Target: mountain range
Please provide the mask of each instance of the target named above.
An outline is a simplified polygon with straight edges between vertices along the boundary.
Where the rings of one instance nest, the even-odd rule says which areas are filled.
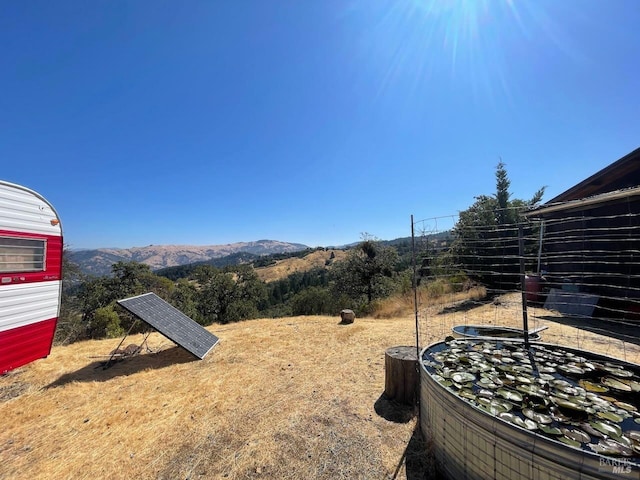
[[[99,276],[111,274],[111,265],[117,262],[128,262],[133,261],[149,265],[152,270],[175,266],[207,261],[239,253],[249,253],[255,255],[265,255],[294,252],[310,248],[303,244],[285,242],[274,240],[257,240],[259,241],[239,242],[230,244],[201,246],[185,245],[152,245],[125,249],[121,248],[104,248],[80,250],[71,250],[70,255],[70,260],[78,265],[83,273]]]

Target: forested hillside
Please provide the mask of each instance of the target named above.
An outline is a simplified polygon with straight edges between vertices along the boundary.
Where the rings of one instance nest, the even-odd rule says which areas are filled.
[[[367,239],[347,250],[317,248],[257,257],[246,253],[238,253],[219,259],[154,271],[147,265],[137,262],[117,262],[112,265],[110,275],[98,277],[86,277],[67,257],[66,280],[63,295],[63,307],[57,333],[57,341],[65,343],[80,339],[122,335],[126,330],[134,332],[145,327],[134,323],[135,319],[116,305],[116,300],[152,291],[203,325],[232,322],[251,318],[322,314],[337,315],[341,309],[350,308],[361,314],[371,312],[376,300],[410,288],[410,258],[407,254],[406,241],[398,242],[403,255],[398,255],[398,248],[372,239]]]

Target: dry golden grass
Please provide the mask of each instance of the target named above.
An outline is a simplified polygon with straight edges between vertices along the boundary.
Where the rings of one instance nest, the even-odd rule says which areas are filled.
[[[0,378],[0,392],[3,427],[0,431],[0,478],[34,479],[69,478],[233,478],[384,478],[395,471],[412,436],[415,420],[395,424],[378,415],[373,407],[388,408],[379,400],[384,388],[384,349],[401,344],[411,345],[413,334],[410,318],[385,321],[358,318],[353,325],[340,325],[337,317],[298,317],[275,320],[258,320],[211,328],[222,341],[203,361],[193,361],[190,355],[176,347],[131,358],[104,371],[91,356],[110,352],[117,340],[90,341],[54,348],[51,355]],[[150,339],[151,346],[167,345],[165,338],[153,333]],[[142,341],[140,336],[129,339],[133,343]]]
[[[304,272],[316,267],[324,267],[326,263],[330,258],[332,253],[336,256],[333,261],[340,261],[346,256],[347,252],[343,250],[317,250],[302,258],[296,258],[294,257],[277,261],[275,265],[258,268],[255,270],[259,278],[266,282],[273,282],[287,277],[287,276],[297,272]]]
[[[383,299],[376,301],[374,311],[372,315],[375,318],[383,318],[387,319],[415,315],[415,299],[413,291],[405,293],[398,293]],[[486,289],[483,287],[474,287],[466,291],[453,293],[449,292],[443,295],[434,293],[427,287],[420,287],[418,291],[419,304],[437,304],[441,301],[449,303],[454,303],[468,300],[475,301],[480,300],[486,297]]]
[[[337,317],[302,317],[256,320],[209,328],[222,339],[204,361],[198,361],[157,334],[150,336],[149,346],[160,351],[136,356],[103,371],[92,356],[107,353],[116,346],[117,340],[90,341],[54,348],[51,355],[0,378],[0,411],[3,417],[0,432],[0,479],[114,478],[171,479],[194,478],[355,479],[424,478],[431,467],[425,446],[414,433],[416,420],[411,411],[396,408],[382,397],[384,386],[384,351],[391,346],[415,344],[414,315],[391,319],[358,318],[353,325],[340,325]],[[516,300],[505,299],[501,304],[488,304],[463,313],[463,306],[444,315],[442,304],[420,310],[421,340],[428,342],[448,336],[450,326],[467,316],[467,323],[513,323]],[[583,347],[638,361],[638,346],[627,344],[624,351],[610,339],[532,316],[534,324],[550,324],[544,340],[557,338],[576,347],[575,338],[579,338]],[[135,344],[142,340],[139,336],[128,339]]]

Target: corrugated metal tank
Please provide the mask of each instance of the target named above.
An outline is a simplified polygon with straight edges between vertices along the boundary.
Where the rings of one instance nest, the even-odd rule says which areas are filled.
[[[450,479],[506,480],[531,479],[548,480],[589,479],[640,479],[640,465],[624,459],[605,456],[572,447],[504,421],[468,403],[434,379],[420,361],[421,380],[420,397],[421,428],[430,444],[439,472]],[[619,360],[589,353],[589,357],[611,360],[623,365],[631,365]],[[563,349],[584,355],[584,351],[562,347]],[[433,344],[422,351],[421,360],[427,350],[438,344]]]

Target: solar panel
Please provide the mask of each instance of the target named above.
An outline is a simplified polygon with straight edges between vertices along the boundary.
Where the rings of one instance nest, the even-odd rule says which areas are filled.
[[[171,340],[197,357],[202,360],[220,339],[177,309],[152,292],[141,295],[117,301],[118,304]]]

